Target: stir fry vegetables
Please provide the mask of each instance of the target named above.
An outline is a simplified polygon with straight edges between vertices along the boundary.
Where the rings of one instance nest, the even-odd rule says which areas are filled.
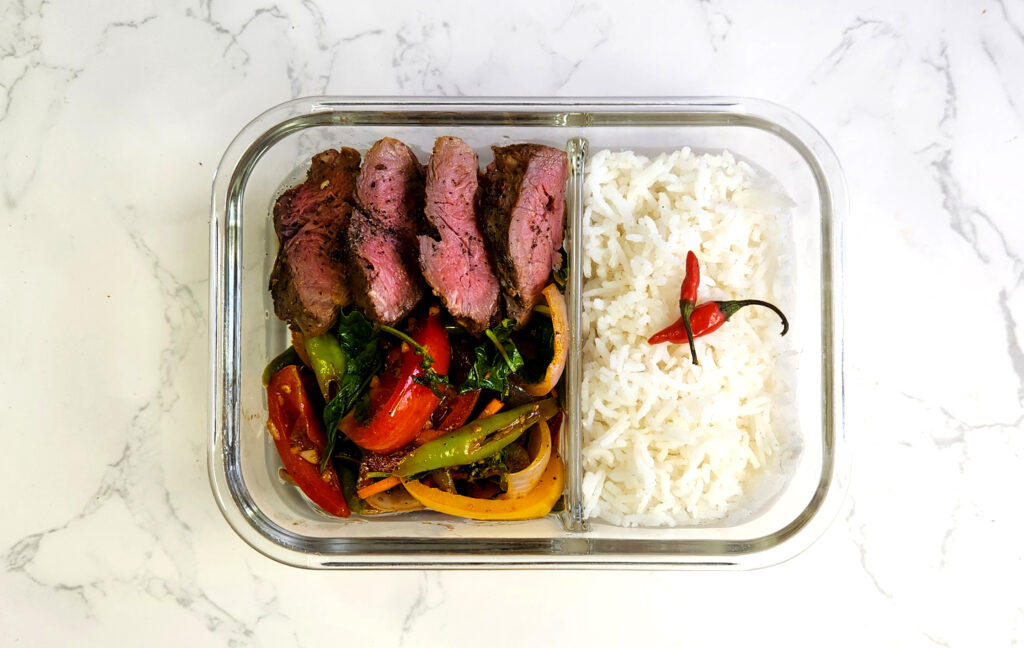
[[[409,453],[398,465],[395,471],[396,475],[406,477],[438,469],[475,463],[494,455],[514,441],[534,423],[545,421],[558,412],[558,407],[553,398],[537,403],[526,405],[478,420],[435,440],[423,445]]]
[[[269,427],[287,473],[307,497],[327,513],[343,517],[426,509],[477,519],[523,519],[546,515],[561,497],[564,473],[555,442],[560,409],[553,392],[563,372],[567,353],[566,307],[555,283],[542,291],[547,304],[519,331],[510,318],[474,337],[435,305],[422,308],[394,327],[372,323],[357,311],[343,308],[336,327],[316,337],[293,336],[293,345],[269,364],[264,375],[270,409]]]
[[[449,349],[447,335],[436,313],[431,313],[412,338],[419,349],[407,343],[403,344],[400,368],[396,375],[386,377],[377,389],[371,389],[370,399],[372,412],[365,420],[359,420],[355,411],[346,414],[339,426],[340,430],[360,448],[380,453],[391,453],[412,441],[427,422],[441,400],[421,378],[430,370],[443,377],[447,374],[449,362]]]
[[[548,305],[548,314],[551,320],[553,336],[551,361],[545,369],[542,379],[538,382],[525,385],[526,391],[535,396],[542,396],[548,393],[560,379],[565,366],[568,350],[568,322],[566,305],[563,295],[553,283],[542,291]]]
[[[547,514],[562,495],[564,483],[564,472],[561,460],[557,456],[550,461],[540,478],[537,486],[524,496],[510,499],[489,499],[469,497],[428,486],[419,481],[409,481],[404,484],[406,490],[425,507],[442,513],[483,520],[517,520],[535,518]]]

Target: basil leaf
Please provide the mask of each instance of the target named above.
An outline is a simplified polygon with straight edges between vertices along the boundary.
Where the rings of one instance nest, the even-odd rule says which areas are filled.
[[[344,373],[338,383],[338,392],[325,406],[323,416],[327,439],[326,450],[320,467],[322,471],[326,469],[326,461],[332,456],[338,435],[337,428],[341,419],[353,409],[365,394],[370,380],[383,369],[384,355],[377,330],[360,312],[354,310],[349,312],[343,310],[335,331],[339,344],[347,359]]]
[[[485,337],[473,348],[474,360],[466,379],[458,390],[463,393],[477,389],[490,389],[506,396],[509,388],[508,378],[525,364],[523,358],[511,337],[514,321],[506,318],[497,326],[487,331]]]

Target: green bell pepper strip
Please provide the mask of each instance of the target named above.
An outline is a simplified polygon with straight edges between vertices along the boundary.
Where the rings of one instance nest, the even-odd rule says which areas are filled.
[[[302,365],[302,361],[297,352],[292,345],[270,361],[264,370],[262,377],[262,382],[264,387],[268,386],[273,375],[283,368],[290,365]]]
[[[336,336],[330,332],[319,336],[307,339],[305,343],[305,348],[322,394],[327,403],[335,396],[347,366],[347,357]]]
[[[555,399],[547,399],[501,412],[489,417],[475,420],[452,432],[427,443],[410,452],[398,465],[393,474],[404,477],[444,468],[474,463],[495,454],[518,438],[522,433],[541,420],[547,421],[560,410]]]

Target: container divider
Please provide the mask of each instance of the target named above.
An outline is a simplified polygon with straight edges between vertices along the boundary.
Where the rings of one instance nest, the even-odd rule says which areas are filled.
[[[582,491],[582,438],[580,414],[582,371],[582,337],[580,331],[582,316],[582,289],[583,191],[583,179],[588,151],[588,140],[582,137],[576,137],[568,140],[566,147],[569,160],[569,174],[566,199],[567,221],[567,249],[569,269],[566,291],[568,315],[569,339],[565,389],[565,405],[566,417],[563,425],[562,444],[562,455],[566,470],[565,510],[561,520],[568,532],[585,532],[589,530],[589,525],[584,517]]]

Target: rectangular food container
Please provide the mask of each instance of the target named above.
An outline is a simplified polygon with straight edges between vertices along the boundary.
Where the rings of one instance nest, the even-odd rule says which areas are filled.
[[[849,468],[844,444],[841,291],[841,227],[846,208],[845,186],[837,158],[819,133],[793,112],[765,101],[733,98],[503,100],[499,99],[402,99],[329,97],[299,99],[274,107],[253,120],[232,141],[218,166],[212,190],[211,247],[211,415],[208,465],[213,493],[226,520],[249,545],[278,562],[309,568],[454,567],[753,568],[785,561],[811,544],[831,522],[844,496]],[[384,135],[404,141],[426,162],[435,137],[452,134],[467,141],[487,164],[490,146],[524,140],[566,149],[570,160],[566,224],[571,279],[566,292],[571,330],[565,389],[567,414],[561,449],[567,476],[564,511],[542,519],[517,522],[477,522],[426,512],[346,521],[321,515],[278,477],[279,459],[265,427],[266,407],[261,375],[266,362],[288,345],[286,326],[274,317],[267,281],[277,250],[270,209],[281,188],[300,182],[312,154],[345,145],[363,151]],[[622,528],[584,519],[581,498],[580,363],[582,178],[589,152],[605,148],[655,153],[687,147],[716,152],[726,149],[771,175],[792,201],[793,282],[786,307],[801,325],[793,334],[797,385],[788,417],[796,422],[802,448],[787,486],[767,506],[749,519],[675,528]]]

